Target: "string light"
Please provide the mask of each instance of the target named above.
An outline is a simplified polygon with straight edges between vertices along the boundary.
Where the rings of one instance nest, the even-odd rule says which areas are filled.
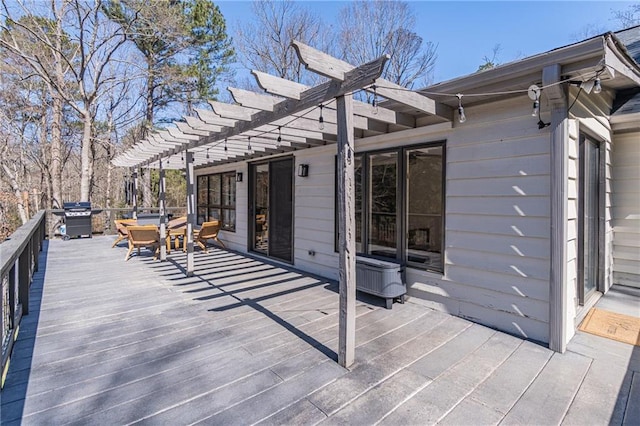
[[[594,94],[598,94],[602,92],[601,82],[599,77],[598,76],[595,80],[594,85],[592,90]]]
[[[537,85],[533,84],[528,89],[528,95],[530,99],[534,101],[531,116],[535,117],[538,116],[539,118],[540,110],[539,108],[540,106],[539,100],[540,96],[541,90]]]
[[[458,119],[460,123],[462,123],[466,122],[466,116],[464,111],[464,107],[462,105],[462,100],[463,94],[459,93],[455,95],[457,97],[459,102],[458,109],[459,118]]]
[[[374,94],[374,96],[372,102],[373,110],[373,114],[376,115],[378,114],[379,110],[378,103],[379,105],[377,94],[376,87],[375,83],[372,87]]]
[[[323,110],[323,106],[321,103],[319,107],[320,108],[319,125],[319,130],[324,130],[325,126],[324,125]]]
[[[379,105],[377,93],[377,88],[386,88],[401,91],[405,91],[425,95],[430,95],[444,97],[456,97],[458,100],[458,121],[462,123],[466,122],[466,116],[462,102],[462,96],[473,97],[482,97],[508,95],[526,93],[529,89],[519,89],[507,91],[502,91],[482,93],[472,93],[468,94],[456,93],[433,92],[424,90],[415,90],[406,88],[378,86],[374,84],[368,87],[373,91],[373,98],[372,102],[373,110],[373,114],[377,114]],[[546,88],[568,83],[579,85],[581,90],[578,91],[576,98],[568,109],[570,111],[583,90],[588,93],[592,90],[594,94],[598,94],[602,92],[602,88],[600,74],[611,65],[606,64],[602,64],[602,68],[594,73],[596,74],[589,79],[579,82],[566,80],[562,80],[540,87],[536,87],[538,91],[535,98],[532,98],[533,102],[532,115],[540,117],[540,91]],[[324,130],[323,104],[320,103],[319,130]],[[294,116],[291,120],[284,124],[285,127],[292,122],[304,117],[311,113],[315,109],[311,109],[299,116]],[[279,146],[282,140],[281,135],[281,126],[278,126],[278,136],[277,140]],[[549,123],[545,123],[540,119],[538,123],[540,129],[549,125]],[[227,151],[227,137],[224,140],[224,150]],[[251,151],[250,137],[248,137],[248,147]],[[184,161],[184,155],[181,151],[181,160]],[[207,159],[209,159],[209,150],[207,147]],[[167,156],[167,164],[170,164],[170,158]],[[265,131],[256,136],[271,132]]]
[[[536,99],[533,104],[532,113],[531,115],[534,117],[538,116],[539,112],[539,105],[540,107],[539,101],[540,100]]]
[[[279,147],[281,142],[282,142],[281,131],[281,126],[278,126],[278,134],[277,143],[277,147]]]
[[[248,136],[248,150],[250,151],[252,150],[251,143],[251,136]]]
[[[181,161],[184,161],[184,155],[182,151],[181,152]]]

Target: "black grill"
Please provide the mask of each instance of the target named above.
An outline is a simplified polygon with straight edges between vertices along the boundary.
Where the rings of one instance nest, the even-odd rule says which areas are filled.
[[[72,237],[88,235],[90,238],[92,234],[92,217],[91,202],[70,202],[63,204],[66,228],[65,235],[65,239]]]

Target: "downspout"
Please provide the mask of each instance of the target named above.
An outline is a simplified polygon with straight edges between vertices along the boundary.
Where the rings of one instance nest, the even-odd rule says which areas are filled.
[[[567,234],[568,202],[567,195],[568,189],[567,170],[568,166],[567,155],[567,147],[569,136],[566,84],[558,84],[561,80],[561,67],[559,63],[543,68],[542,81],[551,108],[550,133],[550,278],[549,305],[549,348],[557,352],[565,353],[567,342],[568,285],[567,280]]]

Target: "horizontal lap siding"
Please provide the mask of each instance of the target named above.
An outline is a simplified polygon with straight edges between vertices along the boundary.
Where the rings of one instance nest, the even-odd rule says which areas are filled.
[[[410,294],[436,308],[537,341],[548,341],[550,212],[549,198],[550,166],[548,129],[538,130],[535,118],[530,116],[530,102],[524,97],[483,106],[467,108],[468,121],[463,125],[455,123],[453,129],[437,126],[363,139],[356,142],[358,152],[440,140],[447,140],[445,239],[444,276],[407,267],[406,278]],[[305,178],[295,177],[294,264],[300,269],[334,279],[338,278],[338,256],[334,249],[335,179],[335,144],[295,152],[296,164],[309,164],[309,176]],[[227,233],[222,237],[235,249],[246,252],[247,238],[247,198],[248,178],[237,187],[238,222],[236,234]],[[247,163],[242,163],[242,170],[246,175]]]
[[[548,341],[549,290],[550,174],[549,134],[548,129],[539,130],[531,114],[529,100],[519,98],[480,107],[466,107],[468,121],[462,125],[457,125],[447,140],[446,229],[445,276],[410,269],[406,272],[411,295],[422,298],[433,307],[534,340]]]
[[[613,240],[613,283],[640,287],[640,132],[617,135],[614,138],[612,156],[613,178],[612,185],[613,193],[611,198],[612,206],[612,216],[614,233]]]
[[[295,237],[294,262],[295,266],[306,271],[337,280],[338,276],[337,266],[338,258],[335,248],[334,240],[335,236],[334,226],[335,202],[335,166],[336,144],[296,152],[296,165],[303,163],[309,165],[309,174],[307,178],[296,177],[295,194]]]

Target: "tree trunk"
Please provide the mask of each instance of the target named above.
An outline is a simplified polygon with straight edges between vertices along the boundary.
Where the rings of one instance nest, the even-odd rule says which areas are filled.
[[[151,188],[151,184],[150,169],[140,169],[140,180],[142,189],[143,207],[153,207],[153,197]]]
[[[18,183],[17,176],[17,171],[13,170],[13,172],[6,164],[2,163],[2,168],[5,174],[9,179],[9,183],[17,201],[17,205],[18,211],[22,224],[25,224],[28,220],[28,215],[24,203],[25,197],[23,197],[23,192],[20,187]],[[28,196],[26,199],[28,200]]]
[[[50,165],[52,194],[50,202],[51,208],[57,209],[62,207],[63,200],[62,197],[62,175],[63,153],[61,132],[61,128],[63,109],[63,102],[59,95],[52,88],[51,92],[52,100],[51,146],[51,154]]]
[[[142,138],[145,138],[150,132],[153,127],[154,113],[154,101],[155,79],[153,73],[153,69],[152,65],[153,59],[149,59],[147,62],[147,92],[146,107],[145,122],[142,131]],[[145,207],[152,207],[153,203],[153,199],[151,185],[150,170],[140,169],[140,186],[142,198],[142,205]]]
[[[83,114],[82,118],[83,120],[83,133],[81,149],[81,171],[80,194],[80,201],[90,201],[91,183],[93,172],[93,161],[91,153],[92,149],[92,118],[88,107]]]
[[[52,100],[51,146],[51,165],[52,191],[51,208],[61,208],[63,203],[62,192],[62,181],[63,153],[62,132],[63,106],[63,100],[59,92],[49,84],[49,89]],[[65,77],[61,58],[63,34],[62,23],[62,18],[60,13],[56,13],[56,35],[55,42],[56,48],[53,52],[55,67],[55,80],[59,87],[64,87]]]
[[[47,143],[49,134],[48,129],[49,116],[47,115],[47,111],[44,91],[42,94],[42,114],[40,126],[40,157],[38,162],[41,172],[41,178],[40,187],[42,192],[43,192],[41,200],[44,208],[52,208],[52,191],[51,168],[50,147]]]
[[[113,158],[113,151],[112,153],[113,142],[111,138],[113,134],[114,129],[113,120],[113,116],[110,109],[108,112],[107,126],[107,130],[108,140],[105,148],[107,161],[106,192],[105,208],[107,209],[108,221],[108,227],[111,228],[112,220],[113,220],[111,208],[112,206],[112,198],[111,194],[112,190],[112,177],[113,165],[111,161]]]

